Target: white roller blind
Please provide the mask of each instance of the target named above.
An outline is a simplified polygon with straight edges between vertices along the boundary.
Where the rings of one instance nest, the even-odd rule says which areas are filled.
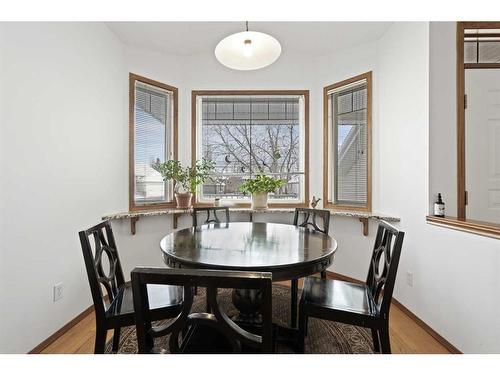
[[[172,103],[173,97],[172,92],[135,80],[134,129],[134,175],[135,191],[134,196],[136,204],[141,204],[162,202],[171,200],[169,186],[163,182],[160,174],[151,167],[152,163],[158,160],[166,161],[171,153],[172,131]]]
[[[367,110],[368,96],[366,80],[362,80],[336,89],[329,92],[329,113],[332,138],[331,143],[332,151],[330,155],[333,167],[331,195],[335,204],[365,206],[367,202]]]

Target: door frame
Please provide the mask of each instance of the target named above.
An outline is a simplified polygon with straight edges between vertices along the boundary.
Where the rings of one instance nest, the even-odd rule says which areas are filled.
[[[460,220],[466,220],[466,208],[467,202],[465,160],[465,113],[466,105],[465,82],[465,69],[500,69],[500,63],[492,64],[473,63],[464,64],[464,38],[466,29],[500,29],[500,22],[457,22],[456,53],[457,51],[456,88],[457,95],[456,99],[457,115],[457,218]]]

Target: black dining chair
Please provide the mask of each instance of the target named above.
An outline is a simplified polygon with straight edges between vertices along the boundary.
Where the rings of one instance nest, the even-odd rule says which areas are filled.
[[[125,282],[122,268],[110,222],[105,221],[89,229],[79,232],[80,240],[95,311],[96,322],[95,353],[104,353],[107,332],[110,328],[114,330],[112,349],[115,353],[119,350],[120,332],[121,328],[135,324],[132,290],[129,282]],[[182,305],[182,289],[177,286],[166,286],[149,291],[151,298],[151,316],[153,320],[172,318],[178,314]]]
[[[317,209],[303,208],[295,208],[293,223],[294,226],[302,227],[328,235],[329,231],[330,211]],[[296,320],[297,318],[298,283],[298,279],[293,279],[291,282],[291,326],[295,328],[297,324]],[[321,277],[326,280],[326,271],[321,271]],[[317,220],[319,218],[323,221],[318,225]]]
[[[310,229],[328,235],[329,231],[329,226],[331,213],[327,210],[314,209],[306,208],[295,208],[294,218],[293,221],[293,225]],[[321,271],[321,277],[326,279],[326,271]],[[322,222],[318,224],[317,219],[320,218]]]
[[[205,221],[201,223],[203,224],[217,223],[216,224],[223,222],[228,222],[230,221],[229,207],[194,207],[192,214],[192,223],[194,227],[200,225],[198,221],[198,215],[204,213],[205,215]],[[224,215],[224,221],[219,218],[218,213]]]
[[[303,353],[305,349],[305,340],[308,318],[311,317],[364,327],[371,329],[375,352],[391,353],[389,331],[389,314],[392,296],[404,237],[404,233],[382,220],[379,225],[371,258],[366,283],[359,284],[337,280],[329,280],[310,277],[305,279],[299,306],[299,348]]]
[[[222,206],[218,207],[213,207],[194,207],[192,213],[192,223],[193,227],[197,227],[199,225],[198,218],[199,214],[205,214],[205,220],[200,225],[207,224],[219,224],[223,222],[229,223],[230,219],[229,207]],[[223,214],[225,220],[221,221],[217,213]],[[195,295],[197,295],[198,291],[197,287],[194,287]],[[207,309],[209,309],[209,303],[207,299]]]
[[[228,353],[254,351],[269,353],[274,352],[272,316],[272,273],[183,269],[149,268],[137,267],[132,271],[131,276],[136,317],[136,328],[139,353],[164,353],[165,349],[155,345],[154,338],[170,335],[168,345],[170,353]],[[218,302],[217,293],[218,288],[257,289],[262,293],[262,326],[259,334],[251,333],[243,329],[230,319]],[[183,287],[184,298],[181,313],[173,320],[157,326],[153,326],[151,310],[148,301],[148,288],[152,285],[177,285]],[[200,312],[191,312],[194,300],[193,286],[206,287],[212,311]]]

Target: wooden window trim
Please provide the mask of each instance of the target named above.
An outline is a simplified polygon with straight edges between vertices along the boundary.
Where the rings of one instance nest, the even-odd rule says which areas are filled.
[[[177,160],[178,154],[178,88],[141,76],[129,72],[129,211],[135,211],[161,209],[175,207],[173,196],[171,201],[158,203],[152,203],[137,205],[134,198],[134,173],[135,157],[134,153],[135,137],[134,109],[135,103],[135,82],[138,81],[144,83],[166,90],[173,92],[173,132],[172,136],[173,158]]]
[[[500,224],[479,221],[466,218],[466,174],[465,167],[466,163],[465,146],[465,69],[483,69],[500,68],[500,64],[464,64],[464,31],[467,29],[495,29],[500,28],[500,22],[457,22],[456,37],[456,97],[457,123],[456,127],[457,135],[457,217],[438,217],[431,215],[427,217],[427,223],[489,237],[500,239]]]
[[[372,71],[367,72],[327,86],[323,90],[323,203],[324,208],[342,211],[352,211],[371,212],[372,206],[372,89]],[[333,203],[329,198],[329,176],[331,168],[329,157],[329,135],[328,112],[328,92],[335,89],[364,79],[367,81],[367,159],[367,203],[365,206],[349,205],[341,205]]]
[[[459,220],[464,220],[466,216],[465,211],[465,201],[466,197],[465,192],[465,110],[464,106],[465,96],[465,80],[464,57],[464,32],[466,23],[461,22],[457,22],[456,51],[457,55],[456,82],[457,87],[456,89],[457,95],[456,99],[457,117],[457,201],[457,216]]]
[[[500,63],[464,63],[464,69],[499,69],[500,67]]]
[[[309,207],[309,90],[192,90],[191,103],[192,108],[191,119],[192,124],[191,129],[191,144],[192,152],[191,156],[193,167],[196,163],[197,145],[196,141],[197,137],[197,125],[196,100],[198,96],[248,95],[252,95],[256,96],[261,95],[265,96],[276,95],[299,95],[304,97],[304,194],[301,202],[293,203],[273,203],[269,200],[268,207],[273,208]],[[251,202],[247,203],[235,203],[231,206],[246,208],[251,206]],[[195,194],[194,201],[196,206],[208,206],[206,202],[199,203]]]

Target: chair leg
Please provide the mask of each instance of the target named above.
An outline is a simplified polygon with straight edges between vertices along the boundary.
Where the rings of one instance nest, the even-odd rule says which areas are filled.
[[[95,344],[94,353],[97,354],[103,354],[104,352],[106,341],[107,330],[103,326],[97,325],[96,329]]]
[[[307,330],[308,320],[303,303],[300,303],[299,310],[299,322],[298,343],[298,347],[297,349],[298,353],[305,353],[305,338]]]
[[[373,342],[374,352],[379,353],[380,353],[380,348],[379,337],[377,329],[371,329]]]
[[[298,289],[298,280],[294,278],[291,282],[291,325],[292,329],[297,327],[297,309]]]
[[[321,277],[322,279],[326,279],[327,277],[327,275],[326,271],[321,271]]]
[[[112,349],[114,353],[117,353],[119,349],[120,339],[120,334],[121,328],[119,327],[114,329]]]
[[[380,343],[381,349],[381,353],[386,354],[391,354],[390,339],[388,322],[382,326],[382,327],[379,331]]]
[[[151,335],[147,335],[146,340],[147,349],[146,352],[149,353],[151,352],[155,345],[155,343],[154,339]]]
[[[212,312],[211,307],[208,296],[208,290],[205,297],[206,299],[206,311],[207,313],[211,313]]]

